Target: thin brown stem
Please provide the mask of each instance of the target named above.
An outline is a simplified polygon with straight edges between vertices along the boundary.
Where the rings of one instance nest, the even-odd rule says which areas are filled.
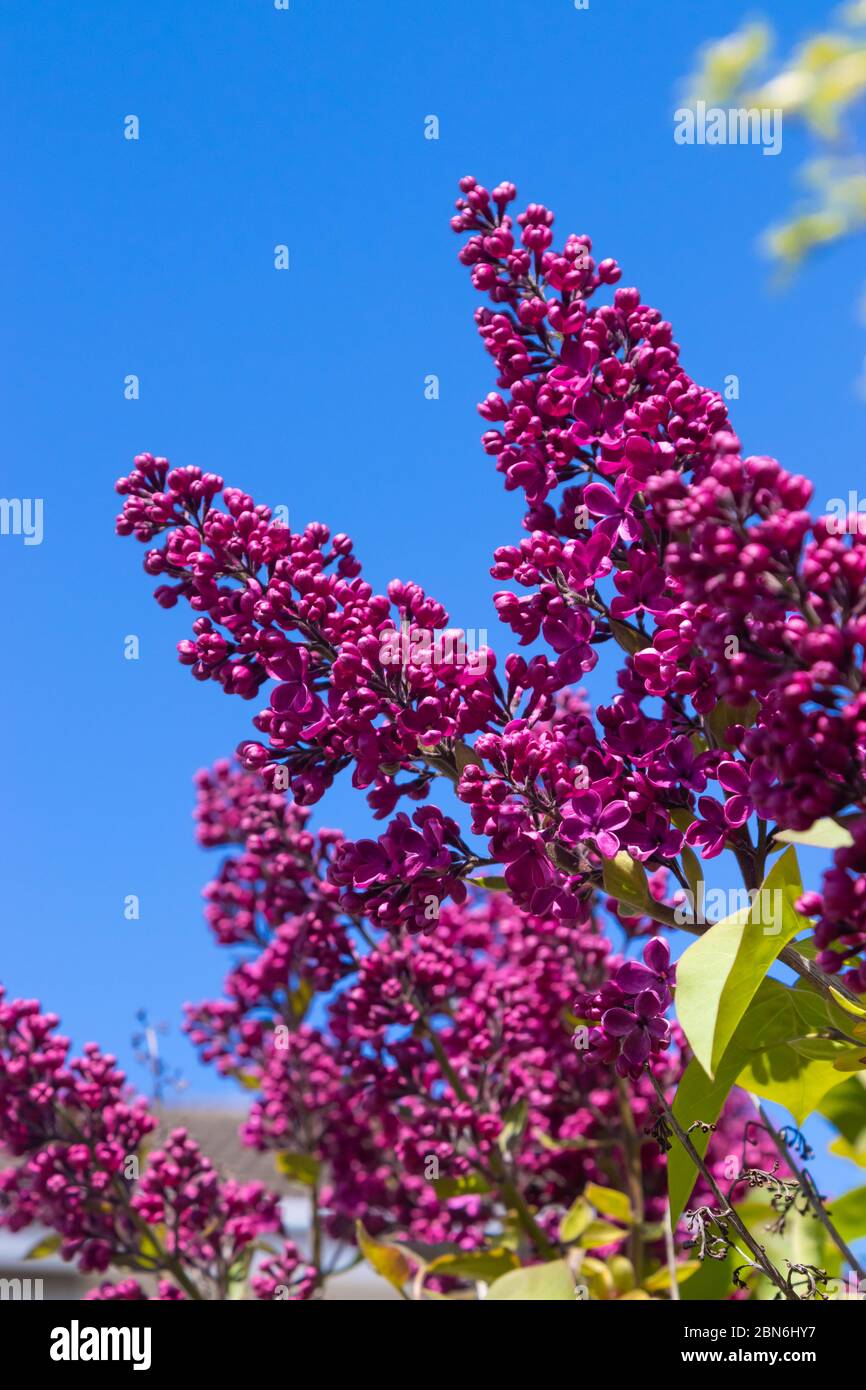
[[[764,1248],[756,1240],[723,1194],[709,1168],[697,1151],[690,1137],[677,1120],[665,1096],[663,1088],[648,1065],[647,1073],[654,1088],[666,1119],[690,1158],[714,1194],[719,1204],[719,1215],[732,1225],[754,1258],[756,1264],[788,1301],[800,1301],[779,1271],[768,1257]]]
[[[640,1285],[643,1276],[644,1250],[643,1226],[645,1215],[645,1208],[642,1175],[641,1144],[634,1121],[630,1095],[625,1080],[617,1075],[616,1084],[626,1157],[626,1179],[633,1210],[634,1218],[629,1237],[629,1256],[634,1267],[636,1283]]]
[[[799,1168],[785,1140],[763,1108],[759,1103],[758,1110],[763,1124],[774,1143],[781,1157],[796,1178],[815,1215],[835,1245],[861,1280],[866,1281],[866,1271],[855,1256],[834,1225],[809,1175]]]

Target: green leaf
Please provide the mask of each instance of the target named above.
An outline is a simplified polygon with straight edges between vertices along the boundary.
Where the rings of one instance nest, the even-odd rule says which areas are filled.
[[[619,902],[631,907],[641,908],[649,903],[650,897],[646,873],[641,862],[634,860],[626,851],[621,851],[612,860],[603,860],[603,880],[605,891]]]
[[[24,1256],[25,1260],[41,1260],[49,1257],[58,1251],[62,1243],[62,1236],[57,1233],[52,1233],[42,1239],[32,1246]]]
[[[466,880],[469,884],[486,889],[490,891],[508,891],[508,884],[503,876],[492,875],[494,876],[482,876]]]
[[[836,1072],[858,1072],[866,1070],[866,1056],[861,1048],[850,1048],[840,1053],[833,1064]]]
[[[814,1035],[810,1035],[791,1039],[787,1045],[793,1049],[797,1054],[807,1059],[816,1060],[835,1061],[840,1052],[845,1049],[845,1044],[833,1039]]]
[[[701,862],[689,846],[684,844],[681,851],[681,862],[692,896],[692,911],[696,912],[699,906],[703,903],[704,885],[704,877]]]
[[[651,638],[626,624],[610,617],[609,622],[612,633],[620,647],[632,655],[645,649],[652,645]]]
[[[457,1177],[442,1177],[435,1179],[433,1184],[437,1197],[444,1200],[459,1196],[489,1193],[491,1189],[489,1183],[480,1173],[468,1173]]]
[[[825,1097],[819,1111],[851,1145],[856,1145],[866,1129],[866,1078],[856,1074],[838,1085]]]
[[[835,849],[848,847],[853,844],[853,838],[846,828],[831,818],[821,818],[805,831],[777,830],[774,834],[774,840],[788,844],[796,844],[827,849]]]
[[[455,743],[454,748],[456,764],[459,772],[462,773],[467,766],[471,765],[484,767],[483,761],[477,752],[469,745],[462,740],[458,739]]]
[[[569,1150],[586,1150],[601,1147],[606,1141],[584,1137],[572,1139],[555,1138],[539,1130],[535,1130],[534,1135],[543,1147],[549,1151],[558,1152]]]
[[[735,706],[721,699],[706,717],[706,723],[714,738],[716,745],[729,751],[737,746],[727,741],[726,736],[728,728],[734,725],[741,725],[747,728],[754,724],[760,705],[753,699],[745,706]]]
[[[143,1259],[150,1261],[152,1265],[156,1265],[163,1257],[161,1250],[157,1244],[157,1240],[161,1241],[165,1238],[166,1229],[163,1224],[153,1228],[153,1236],[145,1232],[141,1236],[138,1248],[138,1255]]]
[[[820,1005],[819,996],[795,1000],[800,992],[772,979],[765,979],[737,1028],[713,1077],[708,1075],[695,1057],[690,1061],[678,1086],[673,1106],[674,1115],[686,1131],[694,1123],[715,1124],[730,1091],[754,1056],[803,1032],[803,1014]],[[675,1227],[683,1212],[697,1177],[697,1170],[680,1142],[676,1138],[667,1156],[668,1180],[672,1222]],[[710,1136],[696,1129],[689,1137],[701,1157],[706,1151]],[[798,1055],[789,1049],[791,1057]]]
[[[296,1022],[302,1021],[315,994],[315,987],[305,978],[299,981],[298,986],[290,993],[290,1001],[293,1017]]]
[[[564,1259],[548,1263],[526,1267],[507,1273],[492,1284],[486,1296],[486,1301],[574,1301],[574,1283],[568,1265]]]
[[[671,1284],[671,1271],[668,1266],[663,1265],[643,1281],[643,1288],[651,1293],[669,1289]],[[680,1286],[692,1277],[701,1267],[701,1260],[686,1260],[676,1266],[676,1282]]]
[[[855,1241],[866,1234],[866,1186],[850,1190],[843,1196],[827,1204],[828,1213],[833,1224],[845,1242]]]
[[[498,1146],[503,1155],[507,1155],[513,1146],[519,1141],[525,1129],[528,1117],[528,1102],[523,1099],[508,1110],[503,1118],[503,1127],[498,1137]]]
[[[850,1141],[841,1136],[829,1144],[829,1152],[840,1158],[848,1160],[863,1168],[866,1168],[866,1139],[855,1142]]]
[[[398,1247],[374,1240],[366,1231],[360,1219],[356,1224],[356,1234],[359,1247],[371,1266],[396,1289],[400,1290],[410,1277],[411,1270],[408,1261]]]
[[[743,1015],[780,950],[810,923],[793,908],[802,891],[795,851],[790,847],[773,866],[749,910],[738,912],[714,925],[687,949],[677,964],[676,1013],[696,1056],[708,1074],[712,1076]]]
[[[724,1260],[706,1259],[701,1263],[701,1267],[681,1286],[680,1297],[683,1301],[719,1302],[726,1299],[733,1289],[733,1270],[743,1263],[741,1256],[729,1251]]]
[[[604,1215],[608,1216],[623,1224],[629,1224],[634,1220],[631,1202],[626,1194],[618,1190],[589,1183],[584,1190],[584,1196],[588,1202]]]
[[[583,1197],[579,1196],[562,1219],[559,1228],[560,1239],[565,1243],[577,1240],[592,1221],[594,1216],[594,1211],[592,1207]]]
[[[695,1057],[690,1061],[679,1083],[672,1109],[676,1118],[686,1132],[693,1123],[715,1124],[742,1065],[742,1055],[732,1055],[723,1060],[715,1078],[709,1078]],[[675,1136],[667,1156],[668,1185],[672,1224],[675,1228],[683,1213],[698,1175],[697,1170],[682,1144]],[[689,1136],[695,1148],[702,1158],[708,1146],[710,1135],[695,1129]]]
[[[689,1062],[674,1098],[673,1112],[685,1130],[696,1122],[714,1126],[733,1086],[739,1086],[785,1105],[798,1124],[843,1087],[833,1061],[805,1057],[791,1045],[792,1037],[802,1043],[803,1024],[809,1027],[826,1027],[827,1019],[823,998],[804,983],[791,989],[779,980],[764,980],[730,1041],[714,1077],[709,1077],[696,1058]],[[696,1168],[682,1146],[676,1139],[667,1158],[667,1183],[670,1195],[671,1219],[676,1227],[695,1184]],[[709,1135],[695,1129],[689,1137],[702,1157],[709,1143]]]
[[[859,1018],[866,1020],[866,1008],[857,1004],[850,1000],[838,990],[830,986],[830,993],[835,1001],[844,1012]]]
[[[432,1261],[427,1268],[427,1274],[438,1274],[483,1281],[487,1283],[491,1283],[513,1269],[519,1268],[519,1260],[514,1252],[504,1247],[493,1249],[442,1255]]]
[[[836,1066],[837,1051],[823,1056],[820,1048],[826,1045],[838,1049],[840,1044],[824,1044],[822,1040],[807,1040],[797,1039],[791,1042],[782,1042],[761,1052],[756,1052],[736,1079],[738,1085],[768,1100],[781,1104],[790,1112],[799,1127],[818,1106],[824,1098],[839,1082],[839,1071]],[[817,1055],[810,1056],[806,1048],[811,1041]]]
[[[632,1262],[624,1255],[614,1255],[608,1259],[607,1264],[613,1279],[615,1287],[620,1293],[628,1292],[636,1287],[635,1271]],[[594,1257],[584,1257],[584,1264],[587,1259],[591,1259]],[[582,1263],[581,1271],[585,1268]]]
[[[627,1231],[609,1222],[598,1220],[592,1220],[581,1233],[578,1239],[578,1244],[585,1249],[592,1249],[611,1244],[627,1236]]]
[[[297,1152],[280,1152],[275,1157],[275,1166],[278,1172],[287,1178],[301,1182],[309,1186],[314,1186],[318,1178],[321,1166],[320,1161],[313,1156]]]

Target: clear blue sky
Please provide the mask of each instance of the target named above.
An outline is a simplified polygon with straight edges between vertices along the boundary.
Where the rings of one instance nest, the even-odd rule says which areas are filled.
[[[791,129],[777,159],[753,149],[675,146],[671,111],[698,44],[731,30],[755,6],[596,0],[582,13],[568,0],[440,0],[436,4],[297,0],[283,13],[270,0],[45,1],[37,6],[3,6],[4,166],[2,495],[44,498],[43,545],[0,537],[5,613],[2,979],[60,1012],[77,1044],[94,1037],[128,1063],[136,1007],[176,1024],[183,1000],[218,992],[228,956],[211,945],[201,918],[200,889],[210,869],[192,839],[192,774],[245,736],[254,707],[197,684],[176,662],[173,643],[188,632],[188,611],[165,615],[152,600],[139,545],[113,537],[114,481],[142,449],[215,470],[264,501],[288,505],[295,526],[317,518],[353,535],[372,584],[412,577],[443,600],[460,626],[494,629],[490,553],[518,535],[519,511],[481,451],[475,403],[494,385],[471,318],[476,303],[447,222],[459,175],[515,180],[522,197],[552,205],[561,231],[585,231],[674,323],[691,374],[720,390],[729,372],[741,379],[735,418],[746,444],[818,479],[821,502],[859,483],[865,405],[855,392],[866,340],[856,314],[863,246],[836,249],[780,296],[755,248],[759,231],[790,203],[805,139]],[[768,0],[761,9],[793,38],[830,12],[814,0]],[[358,833],[367,822],[364,801],[344,785],[318,811],[319,820]],[[166,1047],[201,1093],[215,1084],[176,1033]],[[291,270],[273,270],[274,244],[290,246]],[[124,895],[141,897],[141,921],[123,919]],[[125,635],[139,635],[141,660],[123,660]],[[441,399],[424,400],[425,374],[440,376]],[[424,140],[424,116],[439,116],[440,140]],[[140,117],[140,140],[123,139],[124,117]],[[140,400],[124,400],[124,377],[141,380]]]

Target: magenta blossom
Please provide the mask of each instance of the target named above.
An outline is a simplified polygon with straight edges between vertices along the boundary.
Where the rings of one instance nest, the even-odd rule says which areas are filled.
[[[561,829],[562,838],[571,844],[587,840],[595,844],[599,852],[604,858],[611,859],[620,851],[620,839],[615,832],[627,824],[630,818],[629,806],[623,800],[614,800],[603,806],[601,798],[596,791],[588,790],[579,793],[566,802],[563,808],[565,814]]]

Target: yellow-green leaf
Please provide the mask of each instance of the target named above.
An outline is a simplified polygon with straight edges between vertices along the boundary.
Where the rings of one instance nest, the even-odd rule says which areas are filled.
[[[829,1144],[829,1152],[836,1156],[853,1162],[862,1168],[866,1168],[866,1142],[852,1142],[841,1136]]]
[[[442,1200],[447,1200],[454,1197],[467,1195],[488,1193],[491,1189],[489,1184],[483,1176],[477,1173],[469,1173],[455,1177],[442,1177],[434,1180],[433,1186],[437,1196]]]
[[[812,1008],[817,1012],[822,1009],[821,999],[810,991],[793,989],[772,978],[764,980],[738,1027],[713,1077],[708,1076],[698,1060],[692,1057],[678,1086],[673,1105],[674,1115],[686,1131],[697,1122],[705,1125],[714,1124],[732,1087],[753,1056],[802,1033],[804,1018]],[[668,1180],[672,1223],[676,1227],[697,1178],[697,1170],[682,1145],[676,1141],[667,1156]],[[706,1152],[710,1135],[697,1128],[689,1136],[700,1157]]]
[[[462,773],[467,766],[471,765],[484,767],[483,761],[477,752],[469,745],[462,740],[457,740],[454,747],[456,764],[459,772]]]
[[[775,832],[774,839],[782,843],[795,844],[834,850],[852,845],[853,839],[849,831],[842,825],[831,818],[821,818],[805,831],[796,831],[784,830]]]
[[[866,1145],[866,1078],[860,1073],[838,1084],[825,1098],[820,1108],[821,1113],[850,1144],[856,1146],[862,1139]]]
[[[709,1076],[713,1075],[738,1025],[767,972],[785,944],[810,924],[793,907],[802,890],[795,851],[789,847],[769,872],[750,909],[738,912],[715,924],[684,952],[677,966],[676,1013],[695,1055]]]
[[[643,1288],[651,1292],[663,1291],[670,1288],[671,1282],[671,1271],[668,1266],[663,1265],[643,1281]],[[682,1284],[701,1267],[701,1260],[687,1260],[676,1265],[676,1283]]]
[[[595,1215],[593,1209],[583,1196],[579,1196],[562,1219],[559,1229],[560,1238],[565,1244],[577,1240],[589,1225]]]
[[[823,1054],[824,1040],[798,1040],[794,1042],[781,1042],[760,1052],[755,1052],[737,1078],[738,1085],[766,1099],[785,1106],[790,1112],[798,1126],[818,1107],[826,1094],[839,1084],[838,1053]],[[810,1041],[815,1055],[808,1055]]]
[[[280,1152],[275,1157],[275,1166],[278,1172],[287,1178],[301,1182],[309,1186],[314,1186],[319,1175],[321,1165],[319,1160],[313,1156],[297,1152]]]
[[[620,851],[612,860],[603,860],[603,879],[604,887],[608,894],[624,905],[637,908],[641,908],[649,903],[650,897],[646,874],[642,864],[634,859],[625,851]]]
[[[833,1224],[843,1239],[848,1242],[857,1240],[866,1235],[866,1186],[850,1190],[841,1197],[828,1202],[828,1212]]]
[[[651,646],[651,638],[626,624],[614,619],[609,619],[611,630],[617,642],[622,649],[633,655]]]
[[[741,725],[747,728],[753,724],[759,709],[759,703],[753,699],[745,706],[734,706],[721,699],[706,717],[706,723],[718,747],[731,751],[736,746],[726,740],[726,734],[729,727],[736,725]]]
[[[32,1246],[25,1256],[25,1260],[41,1260],[49,1257],[58,1251],[62,1243],[62,1236],[57,1233],[52,1233],[42,1239]]]
[[[293,1017],[297,1021],[302,1021],[315,994],[314,986],[306,979],[301,979],[297,987],[291,992],[290,999]]]
[[[438,1274],[483,1281],[487,1283],[491,1283],[511,1270],[519,1268],[519,1260],[515,1252],[504,1247],[499,1247],[489,1250],[469,1251],[456,1254],[445,1254],[434,1259],[427,1268],[427,1274]]]
[[[854,1002],[831,985],[829,991],[833,998],[839,1006],[844,1011],[859,1018],[866,1020],[866,1008]]]
[[[633,1219],[633,1212],[631,1202],[626,1194],[616,1189],[600,1186],[594,1183],[588,1183],[584,1190],[584,1196],[588,1202],[604,1215],[623,1224],[630,1224]]]
[[[374,1240],[366,1231],[360,1219],[356,1224],[356,1234],[359,1247],[367,1260],[375,1270],[398,1290],[402,1288],[409,1278],[411,1272],[409,1264],[402,1252],[394,1246]]]
[[[566,1260],[558,1260],[549,1263],[529,1266],[507,1273],[492,1284],[486,1296],[486,1301],[574,1301],[574,1282]]]
[[[688,845],[683,845],[681,852],[682,865],[692,896],[691,909],[696,912],[703,902],[704,886],[704,877],[700,860]]]
[[[577,1243],[584,1249],[593,1249],[612,1244],[628,1235],[627,1231],[609,1222],[598,1220],[593,1220],[582,1230]]]

